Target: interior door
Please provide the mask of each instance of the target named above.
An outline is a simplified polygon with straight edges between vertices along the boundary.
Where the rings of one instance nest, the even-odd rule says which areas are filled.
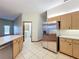
[[[32,39],[32,23],[30,22],[24,22],[24,38],[27,39],[28,37],[29,40]]]

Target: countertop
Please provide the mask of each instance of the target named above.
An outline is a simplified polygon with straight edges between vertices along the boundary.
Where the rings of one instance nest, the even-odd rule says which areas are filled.
[[[14,40],[24,35],[9,35],[7,36],[0,37],[0,46],[1,46]]]
[[[61,35],[63,36],[58,36],[64,38],[75,39],[79,40],[79,36],[71,36]]]

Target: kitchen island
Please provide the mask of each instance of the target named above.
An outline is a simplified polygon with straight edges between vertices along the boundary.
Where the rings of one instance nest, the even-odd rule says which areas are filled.
[[[8,35],[10,36],[6,36],[0,37],[0,59],[15,59],[17,55],[21,52],[23,45],[23,35]]]

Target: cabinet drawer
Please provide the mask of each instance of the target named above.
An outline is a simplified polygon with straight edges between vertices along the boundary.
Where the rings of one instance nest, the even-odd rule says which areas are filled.
[[[16,57],[21,51],[23,47],[23,37],[20,37],[16,39],[13,41],[13,50],[12,48],[13,52],[13,59],[17,58]]]

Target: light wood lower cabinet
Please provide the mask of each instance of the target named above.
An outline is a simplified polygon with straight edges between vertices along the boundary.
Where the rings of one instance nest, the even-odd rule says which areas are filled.
[[[15,58],[19,53],[19,47],[18,40],[19,39],[13,41],[13,59],[15,59]]]
[[[74,57],[79,59],[79,40],[73,39],[60,38],[60,52],[61,52]]]
[[[17,55],[21,52],[23,45],[23,37],[20,37],[16,39],[13,41],[13,59],[15,59]]]
[[[73,40],[73,56],[77,58],[79,58],[79,40]]]
[[[72,56],[72,40],[63,38],[60,38],[60,52],[63,52],[64,53]]]
[[[19,50],[22,51],[23,45],[23,37],[19,38]]]

